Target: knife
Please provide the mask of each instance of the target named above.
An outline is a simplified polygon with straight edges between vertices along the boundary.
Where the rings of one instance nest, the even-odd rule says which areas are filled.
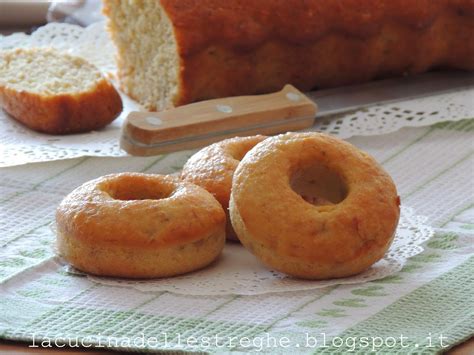
[[[203,101],[160,112],[131,112],[127,117],[122,130],[121,147],[131,155],[147,156],[200,147],[229,137],[262,134],[269,135],[308,128],[314,124],[316,113],[321,117],[349,111],[377,104],[416,98],[474,87],[474,73],[451,71],[449,72],[434,72],[401,78],[375,81],[364,84],[314,91],[307,96],[291,85],[287,85],[279,92],[262,95],[231,97]]]

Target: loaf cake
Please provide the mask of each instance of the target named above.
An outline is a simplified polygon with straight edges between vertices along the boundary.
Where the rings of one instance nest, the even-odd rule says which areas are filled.
[[[257,0],[104,0],[104,12],[108,17],[108,29],[118,49],[118,75],[123,90],[150,110],[159,110],[200,100],[236,95],[265,93],[279,90],[288,82],[303,91],[363,82],[376,78],[419,73],[435,68],[446,67],[467,70],[474,70],[474,0]]]
[[[19,48],[10,50],[0,51],[0,106],[13,117],[31,129],[44,133],[55,134],[66,134],[84,132],[99,129],[113,121],[122,112],[122,101],[116,89],[105,79],[97,68],[84,59],[54,50],[45,48]]]

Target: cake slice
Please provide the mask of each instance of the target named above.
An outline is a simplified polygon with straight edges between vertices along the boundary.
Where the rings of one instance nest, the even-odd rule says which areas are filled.
[[[266,93],[280,90],[287,82],[302,91],[364,82],[376,78],[420,73],[434,68],[445,67],[474,70],[474,2],[470,0],[307,0],[104,0],[104,12],[108,17],[108,29],[118,49],[118,72],[121,88],[149,109],[159,110],[200,100],[237,95]]]
[[[84,59],[59,52],[51,49],[39,48],[35,49],[19,49],[0,51],[0,106],[13,117],[31,129],[41,132],[52,134],[65,134],[83,132],[99,129],[113,121],[122,110],[122,101],[117,91],[102,75],[98,69]]]

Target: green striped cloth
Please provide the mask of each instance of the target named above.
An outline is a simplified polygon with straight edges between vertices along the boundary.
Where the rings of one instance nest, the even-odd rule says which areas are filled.
[[[213,353],[262,351],[272,353],[322,353],[335,354],[351,352],[361,354],[376,352],[383,354],[436,353],[462,341],[474,333],[474,157],[474,119],[454,123],[444,123],[422,128],[405,128],[387,135],[351,138],[351,142],[372,154],[390,172],[397,184],[404,205],[413,207],[417,213],[428,216],[430,224],[436,228],[436,235],[426,243],[424,252],[409,260],[401,272],[384,279],[357,285],[344,285],[317,290],[249,296],[187,296],[163,292],[153,293],[92,283],[85,277],[68,273],[53,255],[54,234],[49,226],[54,219],[54,210],[62,198],[75,187],[88,180],[107,173],[126,171],[139,171],[151,173],[171,173],[179,170],[192,151],[148,158],[87,158],[32,164],[1,169],[0,193],[0,338],[26,341],[32,346],[48,346],[60,344],[117,348],[140,351],[188,351]]]

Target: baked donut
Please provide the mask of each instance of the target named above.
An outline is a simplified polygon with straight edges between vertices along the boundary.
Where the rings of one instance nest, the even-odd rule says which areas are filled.
[[[225,213],[210,193],[195,185],[181,181],[176,177],[135,173],[123,173],[108,175],[88,182],[74,190],[61,203],[56,211],[57,243],[59,254],[77,269],[96,275],[136,278],[148,278],[172,276],[196,270],[209,264],[220,254],[225,242]]]
[[[318,133],[289,133],[266,139],[254,147],[242,160],[234,175],[230,205],[231,222],[242,244],[268,266],[291,276],[308,279],[322,279],[344,277],[360,273],[382,258],[392,241],[398,223],[400,201],[393,180],[372,157],[348,143],[327,135]]]
[[[256,136],[230,138],[213,144],[202,149],[192,156],[186,163],[183,168],[181,175],[182,179],[202,187],[211,193],[219,201],[226,212],[227,218],[226,234],[228,239],[233,240],[238,240],[230,222],[228,211],[229,202],[231,191],[233,175],[240,161],[250,149],[268,137],[257,134]]]

